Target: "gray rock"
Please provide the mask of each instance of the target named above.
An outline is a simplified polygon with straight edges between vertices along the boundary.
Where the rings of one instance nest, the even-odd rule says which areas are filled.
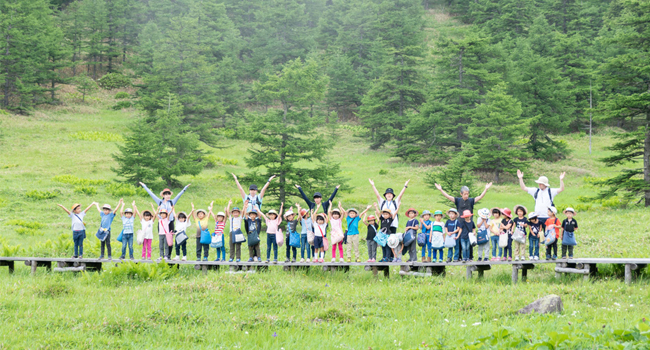
[[[563,304],[560,296],[554,294],[550,294],[531,303],[518,311],[519,314],[529,314],[535,312],[541,314],[556,312],[563,312]]]

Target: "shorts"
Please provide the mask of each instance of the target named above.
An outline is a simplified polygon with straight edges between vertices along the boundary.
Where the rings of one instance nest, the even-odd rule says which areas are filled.
[[[313,244],[315,249],[318,249],[323,248],[323,237],[319,236],[315,236],[317,237],[314,237],[314,244]]]

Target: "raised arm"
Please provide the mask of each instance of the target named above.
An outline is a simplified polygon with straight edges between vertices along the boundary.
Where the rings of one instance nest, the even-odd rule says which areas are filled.
[[[367,217],[364,213],[362,220],[364,224],[365,225],[367,226],[368,224]]]
[[[475,198],[475,203],[481,200],[485,195],[488,189],[492,186],[492,182],[489,183],[485,185],[485,189],[483,191],[479,196]]]
[[[225,218],[227,222],[227,218],[230,216],[230,209],[232,202],[232,200],[229,200],[228,204],[225,210],[226,218]]]
[[[281,203],[281,207],[279,212],[278,215],[278,219],[277,217],[278,221],[278,226],[282,221],[284,206],[284,203]]]
[[[243,213],[242,217],[246,217],[246,216],[248,212],[248,208],[249,200],[245,200],[243,206]]]
[[[565,188],[564,181],[563,181],[566,174],[566,172],[562,172],[564,173],[561,173],[559,179],[560,177],[560,188],[558,190],[558,194],[562,192]],[[549,190],[550,192],[550,189]]]
[[[62,205],[61,204],[57,204],[57,206],[59,206],[61,208],[69,215],[71,214],[71,211],[66,208]]]
[[[265,184],[260,192],[260,197],[262,197],[263,198],[265,193],[267,189],[270,184],[270,183],[276,176],[277,175],[272,175],[268,180],[266,184]]]
[[[517,176],[519,180],[519,183],[520,187],[522,190],[527,192],[528,190],[526,186],[525,185],[523,178],[524,175],[518,168],[517,172]]]
[[[136,204],[134,200],[132,203],[133,210],[136,215],[137,215],[140,220],[142,220],[142,217],[136,206]]]
[[[381,197],[377,189],[376,188],[375,184],[373,180],[369,179],[369,181],[372,187],[374,192],[376,195],[378,201],[382,200],[381,199]]]
[[[192,210],[191,210],[190,214],[192,218],[196,221],[197,221],[197,219],[195,211],[195,207],[192,201],[191,206]]]
[[[91,209],[93,205],[98,205],[98,203],[96,202],[94,202],[90,204],[84,211],[84,213],[86,213]]]
[[[114,216],[117,213],[120,208],[124,206],[123,198],[121,198],[118,202],[114,211],[113,212]]]
[[[244,190],[238,180],[237,176],[233,173],[231,173],[234,179],[237,186],[240,191],[242,198],[245,198],[246,196],[246,194]]]
[[[172,204],[172,205],[176,205],[177,202],[184,193],[189,187],[192,184],[187,184],[176,196],[176,197],[171,200]]]
[[[435,187],[441,192],[444,197],[451,201],[455,203],[455,198],[451,196],[443,190],[441,185],[437,183],[435,183]]]
[[[157,204],[161,203],[163,201],[155,195],[143,182],[139,182],[139,183],[145,190],[150,196],[154,201]]]
[[[372,207],[372,205],[368,205],[366,209],[358,215],[363,216],[364,216],[368,210]]]
[[[328,201],[328,202],[332,202],[334,199],[337,193],[339,188],[340,188],[340,185],[337,185],[335,188],[335,189],[332,193]]]
[[[100,207],[99,208],[99,204],[98,202],[94,202],[97,209],[100,214],[102,213],[102,211]]]
[[[338,203],[338,207],[342,214],[347,212],[342,206],[342,205],[340,201]]]
[[[401,202],[402,196],[404,195],[405,191],[407,188],[410,181],[410,179],[406,181],[403,188],[397,198],[397,202]]]
[[[374,205],[375,209],[375,213],[378,220],[381,216],[381,212],[379,210],[377,202],[375,202]]]
[[[312,203],[304,192],[300,185],[296,184],[295,183],[295,187],[298,189],[301,196],[306,203],[309,208],[311,209],[313,205],[313,201]]]
[[[252,211],[257,212],[261,218],[262,217],[265,221],[268,221],[268,219],[266,215],[260,210],[259,210],[255,207],[253,207]]]
[[[329,203],[329,204],[327,212],[327,219],[330,219],[331,217],[332,209],[332,205],[331,201],[327,203]]]
[[[120,216],[122,217],[124,216],[123,207],[124,209],[124,204],[122,201],[122,208],[120,210]]]

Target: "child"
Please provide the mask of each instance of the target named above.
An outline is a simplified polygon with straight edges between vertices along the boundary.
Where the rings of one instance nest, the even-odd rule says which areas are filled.
[[[500,235],[506,234],[508,238],[508,245],[504,248],[503,253],[502,261],[512,261],[512,234],[514,223],[511,219],[511,210],[507,208],[502,208],[501,212],[504,217],[501,222],[500,229]]]
[[[339,201],[339,207],[341,211],[346,213],[347,233],[347,252],[348,262],[352,262],[352,250],[354,249],[355,254],[356,262],[360,262],[359,245],[359,228],[360,216],[365,214],[371,207],[369,204],[366,209],[360,215],[357,210],[353,208],[348,209],[347,211],[342,207]]]
[[[432,223],[430,219],[431,218],[431,214],[429,210],[424,210],[422,214],[421,213],[420,223],[422,226],[422,232],[425,236],[425,245],[422,246],[421,258],[422,262],[431,262],[431,255],[432,251],[431,240],[431,235]],[[425,255],[425,249],[427,254]]]
[[[330,240],[332,251],[332,258],[331,262],[336,262],[336,252],[338,247],[340,258],[340,262],[344,262],[343,253],[343,239],[336,243],[333,242],[335,237],[345,237],[342,228],[342,219],[341,214],[342,210],[337,208],[332,209],[332,204],[330,203],[328,215],[329,222],[331,223],[331,240]],[[339,204],[340,207],[340,201]]]
[[[142,260],[151,260],[152,249],[153,231],[153,215],[151,211],[145,210],[141,215],[134,202],[133,208],[139,219],[141,224],[142,230],[142,242],[143,246],[142,255]]]
[[[317,256],[317,262],[323,263],[324,261],[325,251],[323,241],[326,236],[326,232],[328,220],[328,216],[324,214],[316,214],[320,208],[321,204],[319,203],[316,207],[312,214],[312,222],[314,223],[313,227],[315,235],[314,239],[315,257]]]
[[[274,257],[273,263],[277,263],[278,251],[278,245],[276,240],[276,236],[279,232],[279,226],[282,222],[283,202],[279,213],[274,210],[270,210],[266,215],[260,211],[259,213],[265,221],[267,228],[267,258],[266,263],[270,263],[270,257],[271,247],[273,247]]]
[[[495,207],[491,209],[492,219],[488,221],[489,232],[490,234],[490,239],[492,246],[492,261],[499,261],[503,253],[503,248],[499,246],[500,227],[502,219],[501,218],[502,214],[500,208]],[[498,256],[497,253],[497,248],[498,250]]]
[[[163,189],[160,193],[161,198],[157,197],[144,183],[140,182],[140,184],[155,202],[157,206],[166,209],[167,213],[171,213],[169,216],[169,223],[167,232],[174,232],[175,230],[174,223],[175,225],[175,218],[173,212],[173,208],[184,193],[188,189],[190,184],[186,185],[178,194],[174,199],[170,199],[173,194],[173,192],[168,188]]]
[[[226,214],[230,219],[230,223],[229,227],[230,233],[229,245],[230,251],[229,262],[233,262],[236,257],[236,262],[241,262],[241,246],[244,241],[238,242],[235,240],[238,235],[243,235],[242,228],[241,224],[242,224],[241,210],[237,207],[234,207],[230,212],[230,206],[233,200],[230,200],[228,206],[226,210]]]
[[[543,237],[543,233],[545,232],[545,227],[544,223],[540,222],[535,212],[531,212],[528,216],[528,224],[530,229],[529,242],[529,250],[530,260],[539,260],[539,253],[540,237]]]
[[[378,224],[376,222],[376,218],[373,214],[367,217],[364,215],[363,221],[367,228],[367,235],[366,239],[368,251],[368,255],[369,257],[368,262],[375,262],[376,260],[377,248],[378,244],[374,240],[377,233],[378,228]]]
[[[224,233],[227,216],[224,212],[218,212],[215,216],[210,210],[210,214],[215,221],[215,229],[213,237],[217,237],[217,242],[220,238],[221,242],[221,247],[216,248],[217,257],[215,262],[224,261],[226,260],[226,253]],[[228,205],[228,207],[231,203],[231,200]]]
[[[98,204],[93,201],[86,209],[82,211],[81,208],[81,204],[75,203],[72,207],[72,212],[60,204],[56,205],[60,207],[68,214],[72,221],[71,228],[73,232],[74,252],[73,259],[76,258],[83,259],[83,241],[86,237],[85,230],[85,223],[82,221],[87,212],[93,206]]]
[[[121,217],[123,222],[122,239],[122,253],[120,258],[121,260],[125,259],[125,256],[127,245],[128,247],[131,261],[134,259],[133,252],[134,221],[133,210],[128,208],[121,212]],[[122,210],[125,204],[122,203]],[[133,207],[135,205],[135,201],[132,204]]]
[[[405,254],[407,250],[409,254],[409,262],[413,262],[417,261],[417,232],[420,227],[420,222],[418,218],[418,211],[413,208],[409,208],[406,212],[406,215],[408,218],[405,229],[405,237],[407,232],[408,233],[412,234],[412,238],[411,242],[407,245],[403,241],[403,248],[400,254]]]
[[[291,245],[291,240],[290,238],[292,233],[297,233],[298,220],[295,219],[295,214],[291,208],[285,213],[285,219],[287,220],[286,237],[286,243],[285,241],[286,249],[286,258],[285,263],[291,262],[295,263],[297,258],[297,247]],[[293,252],[293,260],[291,260],[291,252]]]
[[[452,208],[448,210],[447,215],[449,218],[445,224],[444,231],[445,237],[448,236],[453,237],[457,241],[456,248],[448,248],[448,254],[447,263],[452,262],[452,256],[453,258],[453,262],[458,262],[460,258],[460,254],[459,247],[460,243],[459,238],[459,233],[461,230],[457,217],[458,213],[456,209]]]
[[[192,218],[197,222],[196,241],[196,253],[197,261],[201,261],[202,254],[203,252],[203,261],[208,261],[209,253],[209,244],[205,244],[201,243],[201,236],[203,232],[208,230],[209,218],[206,211],[202,209],[196,210],[193,203],[191,203],[193,213]],[[208,208],[208,212],[212,212],[213,201]]]
[[[168,213],[166,209],[162,207],[158,207],[158,211],[156,213],[158,220],[159,246],[159,251],[160,257],[156,260],[159,262],[163,259],[170,260],[169,255],[170,251],[169,246],[167,240],[167,236],[170,232],[169,231],[169,218],[172,213]],[[152,206],[152,210],[154,210],[153,205]]]
[[[528,219],[524,216],[527,214],[527,210],[524,206],[520,205],[516,205],[514,209],[515,213],[517,216],[513,221],[515,225],[515,230],[519,230],[524,234],[524,238],[528,237],[527,236]],[[514,241],[515,257],[515,261],[520,261],[520,257],[523,262],[525,259],[525,252],[526,244]]]
[[[429,262],[435,262],[437,257],[439,263],[442,263],[444,258],[444,230],[445,226],[442,221],[443,215],[442,210],[438,210],[434,212],[434,221],[431,225],[431,233],[429,243],[432,249],[433,259],[429,259]]]
[[[175,226],[176,232],[177,232],[174,241],[176,255],[173,260],[177,261],[182,249],[182,261],[186,261],[187,247],[187,238],[178,245],[179,236],[183,236],[187,237],[187,230],[191,225],[191,221],[187,218],[193,216],[193,211],[188,214],[181,212],[177,215],[177,222]]]
[[[259,235],[261,228],[261,220],[257,214],[259,209],[253,208],[249,213],[249,205],[248,200],[246,200],[243,207],[244,209],[244,222],[246,231],[249,238],[253,234]],[[256,258],[258,262],[261,262],[261,256],[260,243],[252,244],[251,245],[250,238],[248,242],[249,252],[249,258],[248,262],[253,262]]]
[[[574,219],[575,211],[573,208],[569,207],[563,213],[568,217],[562,221],[562,227],[563,231],[562,238],[562,259],[566,259],[567,255],[566,254],[568,248],[568,254],[569,259],[573,259],[573,250],[575,243],[575,239],[573,235],[577,232],[578,228],[577,221]],[[565,244],[565,242],[569,243],[571,244]]]
[[[487,208],[483,208],[478,211],[479,217],[477,221],[477,238],[482,234],[486,233],[489,235],[489,219],[490,212]],[[490,244],[489,239],[486,243],[478,244],[478,257],[477,261],[488,261]]]
[[[463,220],[460,225],[461,231],[460,238],[462,249],[462,262],[465,263],[470,261],[470,256],[469,252],[471,248],[471,245],[469,237],[470,232],[476,234],[476,226],[472,219],[472,212],[466,209],[461,217]]]
[[[557,260],[557,240],[561,237],[561,233],[562,227],[560,221],[556,218],[557,210],[555,207],[549,207],[547,211],[549,218],[545,221],[546,230],[554,230],[556,239],[552,244],[546,246],[546,260]],[[551,252],[553,253],[551,256]]]
[[[106,233],[106,237],[101,243],[101,248],[99,260],[104,259],[104,252],[106,247],[108,255],[108,260],[112,259],[112,253],[110,241],[111,239],[111,225],[118,210],[118,207],[123,203],[123,199],[120,199],[114,211],[111,211],[111,207],[109,204],[105,204],[100,210],[98,203],[96,206],[100,215],[101,219],[100,228],[97,230],[99,235],[101,230],[101,232]]]
[[[391,226],[392,226],[394,219],[394,215],[391,209],[387,208],[383,208],[381,213],[380,224],[380,231],[386,234],[391,235],[395,234]],[[386,246],[382,247],[383,258],[378,262],[391,262],[396,259],[391,248],[386,244]],[[376,203],[375,206],[376,212],[379,216],[379,214]]]
[[[312,220],[310,212],[306,209],[299,207],[301,206],[296,202],[296,206],[301,218],[301,258],[300,263],[305,262],[305,250],[307,257],[307,261],[311,260],[312,255],[311,255],[313,247],[309,242],[311,241],[313,244],[313,237],[314,237]],[[316,262],[316,257],[314,256],[314,262]]]

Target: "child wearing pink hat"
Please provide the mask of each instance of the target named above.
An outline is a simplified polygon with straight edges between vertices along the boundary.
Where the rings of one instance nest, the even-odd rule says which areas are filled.
[[[512,234],[514,222],[511,218],[512,214],[511,210],[507,208],[502,208],[501,212],[504,217],[501,222],[500,229],[501,230],[500,235],[508,235],[508,245],[504,248],[503,257],[500,259],[503,261],[512,261]]]

